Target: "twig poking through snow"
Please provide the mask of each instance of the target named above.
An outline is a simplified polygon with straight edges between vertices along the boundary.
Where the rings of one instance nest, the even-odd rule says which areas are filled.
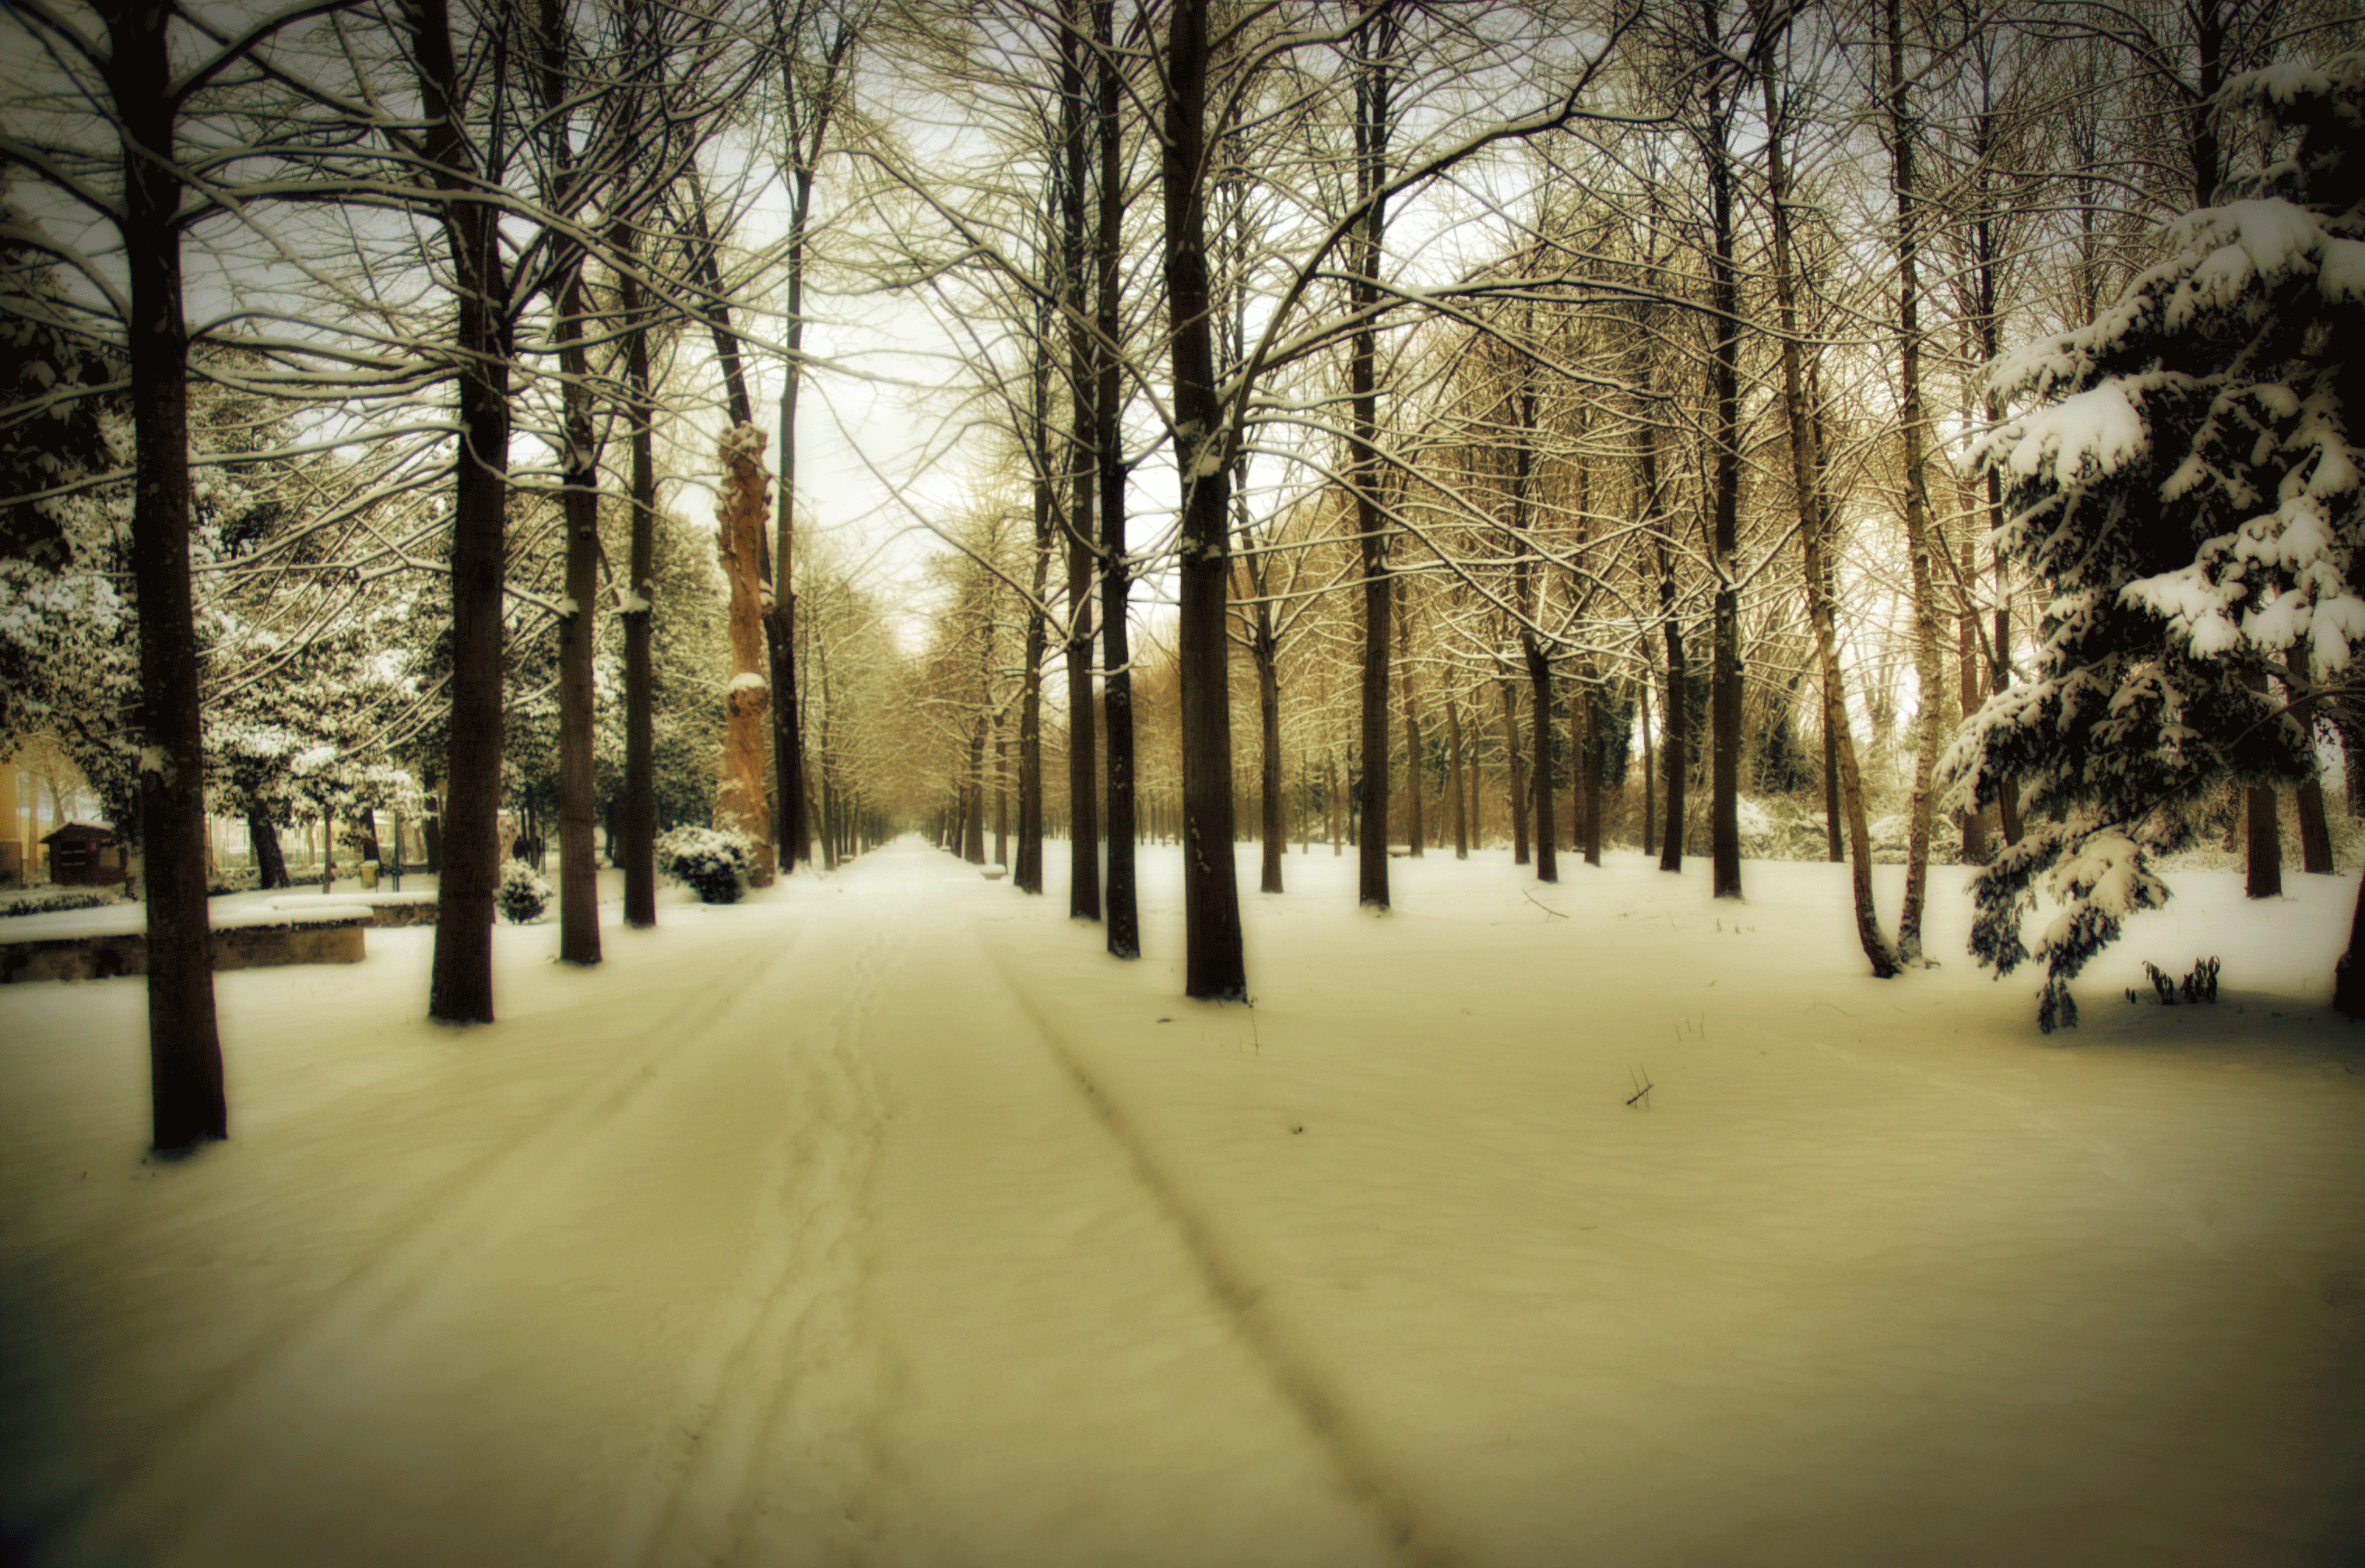
[[[1639,1084],[1634,1093],[1627,1098],[1624,1103],[1631,1108],[1640,1101],[1646,1111],[1651,1108],[1647,1097],[1654,1086],[1645,1067],[1639,1069],[1630,1068],[1630,1081]]]
[[[1524,898],[1552,917],[1564,919],[1569,918],[1564,913],[1552,909],[1533,898],[1532,894],[1522,890]]]

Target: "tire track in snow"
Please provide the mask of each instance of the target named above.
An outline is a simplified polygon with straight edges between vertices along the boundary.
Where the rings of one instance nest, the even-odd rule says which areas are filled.
[[[976,938],[992,968],[1088,1110],[1117,1144],[1141,1189],[1179,1238],[1208,1294],[1250,1357],[1331,1463],[1348,1494],[1373,1516],[1400,1561],[1416,1568],[1450,1568],[1461,1559],[1422,1517],[1409,1482],[1376,1452],[1309,1357],[1299,1350],[1263,1302],[1264,1294],[1228,1254],[1207,1220],[1160,1161],[1117,1101],[1092,1076],[1054,1021],[1041,1008],[1009,957],[990,942]]]
[[[887,1102],[863,1044],[880,986],[911,948],[909,934],[867,922],[853,958],[806,965],[827,979],[808,990],[829,996],[824,1018],[800,1017],[795,1051],[797,1107],[760,1151],[758,1244],[695,1353],[680,1402],[667,1413],[652,1449],[668,1454],[672,1473],[618,1529],[611,1560],[618,1568],[656,1568],[656,1564],[860,1560],[880,1524],[881,1445],[876,1419],[888,1377],[883,1350],[858,1307],[871,1268],[871,1191]]]
[[[384,1337],[454,1262],[493,1244],[536,1198],[566,1183],[573,1170],[600,1148],[600,1133],[660,1088],[666,1069],[800,946],[793,929],[734,960],[689,999],[657,1014],[637,1031],[644,1041],[544,1112],[522,1133],[476,1157],[417,1205],[361,1263],[251,1353],[231,1365],[159,1423],[156,1439],[95,1483],[59,1520],[51,1540],[72,1561],[143,1561],[131,1544],[185,1535],[190,1513],[211,1513],[219,1505],[206,1478],[226,1462],[225,1442],[282,1390],[333,1376],[339,1347]]]

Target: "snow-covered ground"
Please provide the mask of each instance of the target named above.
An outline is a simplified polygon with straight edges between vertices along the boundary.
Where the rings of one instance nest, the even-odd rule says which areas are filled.
[[[553,925],[499,930],[499,1025],[452,1032],[421,1022],[431,930],[373,930],[366,964],[221,975],[234,1139],[180,1165],[146,1162],[142,989],[135,980],[0,989],[0,1518],[38,1564],[2313,1564],[2365,1559],[2365,1036],[2324,1006],[2355,883],[2293,876],[2290,899],[2248,905],[2227,873],[2186,873],[2079,986],[2084,1027],[2046,1038],[2033,1029],[2034,975],[1994,983],[1965,957],[1961,871],[1935,870],[1931,970],[1885,983],[1863,977],[1837,868],[1752,862],[1743,906],[1629,855],[1540,889],[1502,855],[1395,861],[1396,913],[1355,911],[1351,858],[1291,854],[1287,896],[1247,895],[1254,1009],[1180,1000],[1178,857],[1145,852],[1145,961],[1120,966],[1065,912],[910,841],[726,910],[667,903],[656,931],[611,930],[600,969],[555,966]],[[2180,975],[2202,954],[2225,960],[2216,1006],[2127,1005],[2146,958]]]

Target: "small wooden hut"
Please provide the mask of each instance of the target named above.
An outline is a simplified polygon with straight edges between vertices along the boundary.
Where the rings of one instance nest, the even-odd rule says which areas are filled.
[[[47,847],[51,883],[62,886],[109,886],[123,883],[128,872],[128,857],[125,847],[110,829],[87,823],[69,823],[44,836],[41,842]]]

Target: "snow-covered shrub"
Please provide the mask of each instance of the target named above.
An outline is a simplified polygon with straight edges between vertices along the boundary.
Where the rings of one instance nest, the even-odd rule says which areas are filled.
[[[0,917],[49,913],[71,910],[103,908],[119,902],[114,893],[100,891],[62,891],[32,892],[0,901]]]
[[[254,890],[258,885],[258,873],[253,867],[224,868],[209,876],[207,888],[208,897],[216,897]]]
[[[513,924],[526,924],[540,918],[546,909],[552,896],[552,889],[546,879],[525,862],[513,859],[506,864],[494,901],[503,916]]]
[[[731,903],[742,897],[752,861],[752,846],[745,834],[731,831],[684,825],[670,829],[656,839],[654,847],[658,872],[690,888],[705,903]]]

